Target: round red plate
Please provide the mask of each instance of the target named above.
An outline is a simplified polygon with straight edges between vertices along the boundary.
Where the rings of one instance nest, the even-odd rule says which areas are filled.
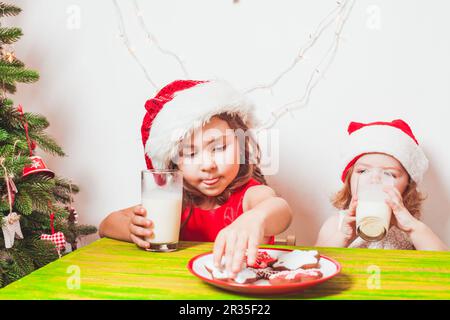
[[[272,285],[266,280],[259,280],[251,284],[240,284],[218,280],[214,280],[210,274],[205,268],[205,263],[211,263],[213,259],[213,255],[211,251],[197,256],[191,259],[187,266],[191,273],[202,280],[212,285],[219,287],[223,289],[240,293],[264,295],[273,295],[293,293],[297,292],[324,282],[338,274],[341,270],[341,265],[336,261],[323,255],[320,255],[319,265],[323,275],[321,279],[300,283],[292,283],[280,285]],[[277,257],[281,254],[293,250],[285,249],[261,248],[259,249],[265,251],[273,257]]]

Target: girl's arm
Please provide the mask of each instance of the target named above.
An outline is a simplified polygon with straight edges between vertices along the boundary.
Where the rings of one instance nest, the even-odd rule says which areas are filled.
[[[129,226],[133,212],[136,206],[127,208],[113,212],[106,217],[101,223],[99,227],[99,233],[100,237],[106,237],[124,241],[132,242],[130,235]]]
[[[342,210],[328,218],[321,228],[315,246],[320,247],[348,247],[353,242],[356,237],[356,212],[357,200],[356,197],[352,199],[348,210]]]
[[[448,251],[449,249],[447,245],[424,223],[419,220],[415,219],[415,221],[411,225],[410,230],[407,232],[416,250],[444,251]]]
[[[338,228],[339,220],[339,214],[335,214],[327,219],[321,228],[315,245],[317,247],[347,247],[350,243],[349,239],[344,233],[340,232]]]
[[[243,204],[243,208],[244,214],[252,214],[252,218],[261,223],[264,227],[264,236],[268,237],[279,234],[288,228],[292,220],[292,211],[286,200],[276,195],[273,189],[265,185],[259,185],[248,189],[244,197]]]
[[[268,186],[261,185],[252,187],[247,190],[243,202],[243,213],[232,223],[228,226],[220,231],[216,238],[214,245],[214,262],[217,268],[220,266],[222,256],[225,256],[226,264],[226,270],[231,273],[232,277],[238,273],[242,267],[242,263],[247,253],[247,260],[249,265],[255,264],[258,247],[267,237],[278,234],[286,230],[292,219],[292,212],[289,206],[285,200],[276,196],[275,192]]]
[[[405,207],[400,193],[395,187],[386,187],[385,191],[389,196],[386,202],[391,208],[393,213],[392,218],[394,220],[394,224],[401,230],[407,233],[416,250],[446,251],[448,250],[448,246],[442,242],[438,236],[426,225],[422,222],[414,217]]]

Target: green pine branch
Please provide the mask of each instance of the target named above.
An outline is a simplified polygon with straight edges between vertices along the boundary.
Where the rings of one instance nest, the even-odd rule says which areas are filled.
[[[39,78],[39,74],[35,71],[22,68],[15,67],[9,66],[0,66],[0,83],[11,84],[15,84],[16,82],[25,83],[31,83],[37,81]]]
[[[80,225],[76,226],[76,231],[79,236],[83,236],[92,234],[97,232],[97,228],[95,226],[89,225]]]
[[[23,249],[23,241],[18,241],[17,243],[10,251],[11,258],[16,262],[25,275],[30,273],[34,270],[34,266],[32,258],[27,254],[25,252]]]
[[[55,184],[53,191],[53,197],[54,195],[56,201],[65,204],[69,204],[73,201],[72,197],[74,193],[75,194],[79,192],[79,187],[68,180],[57,176],[53,180]]]
[[[27,113],[24,113],[24,117],[29,127],[32,131],[40,131],[45,129],[49,127],[49,125],[50,125],[48,121],[44,116],[37,114],[29,112],[25,112]]]
[[[0,60],[0,66],[12,67],[21,68],[25,68],[25,66],[23,62],[17,59],[15,59],[11,62],[4,60]]]
[[[0,143],[2,142],[6,142],[9,138],[10,135],[9,135],[7,131],[1,128],[0,129]]]
[[[47,119],[42,115],[29,112],[24,112],[23,118],[16,106],[15,108],[12,104],[6,105],[0,109],[0,120],[2,120],[0,123],[0,127],[7,129],[12,133],[11,129],[19,129],[21,134],[25,134],[25,131],[23,121],[26,121],[30,132],[36,131],[37,132],[41,131],[49,127],[49,123]],[[5,101],[6,103],[11,101]]]
[[[16,212],[23,215],[29,215],[32,213],[33,209],[33,203],[31,198],[27,192],[21,191],[16,196],[13,209]]]
[[[3,86],[3,90],[11,94],[15,94],[17,90],[17,88],[15,84],[5,83]]]
[[[18,41],[23,34],[21,29],[20,28],[12,27],[11,28],[7,27],[4,27],[0,28],[0,43],[7,44],[11,44]],[[0,10],[0,14],[1,16],[1,12]]]
[[[9,16],[15,16],[19,14],[22,10],[18,7],[13,5],[0,2],[0,17]]]
[[[30,132],[29,137],[30,135],[30,139],[34,140],[38,144],[41,149],[51,154],[61,156],[65,156],[65,153],[52,137],[51,137],[46,133],[42,131],[43,132]]]

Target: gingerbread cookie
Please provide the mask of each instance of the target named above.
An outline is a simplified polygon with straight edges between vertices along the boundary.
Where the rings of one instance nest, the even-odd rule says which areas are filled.
[[[273,264],[273,269],[282,271],[285,270],[296,270],[300,268],[304,269],[317,268],[320,256],[317,250],[312,250],[308,251],[298,250],[294,250],[290,252],[283,254],[278,257],[278,261]]]
[[[277,271],[269,267],[268,268],[260,269],[256,269],[255,271],[259,279],[262,279],[269,280],[269,277],[275,274],[277,274],[281,272],[282,271]]]
[[[264,269],[268,267],[271,267],[278,259],[271,256],[265,251],[260,251],[257,253],[256,262],[252,265],[248,265],[248,263],[247,262],[247,266],[255,269]]]
[[[322,278],[323,274],[319,269],[300,269],[292,271],[282,271],[273,275],[269,276],[269,280],[270,284],[275,285],[304,282],[310,281]]]

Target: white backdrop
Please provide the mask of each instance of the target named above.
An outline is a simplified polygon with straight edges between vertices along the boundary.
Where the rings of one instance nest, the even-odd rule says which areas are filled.
[[[450,38],[449,1],[376,1],[358,0],[342,33],[343,39],[333,63],[323,79],[313,91],[308,107],[284,116],[275,126],[280,136],[279,171],[268,178],[270,185],[292,205],[296,218],[287,233],[296,235],[298,245],[312,245],[322,222],[334,211],[328,199],[340,186],[338,162],[340,141],[345,135],[348,122],[403,119],[409,122],[432,163],[421,188],[428,194],[423,211],[424,220],[446,243],[450,245],[450,150],[444,137],[450,137]],[[51,123],[49,130],[67,153],[67,158],[54,158],[41,152],[48,166],[62,176],[71,177],[82,189],[75,202],[82,223],[98,224],[111,211],[136,204],[140,201],[139,170],[145,167],[141,143],[140,128],[145,101],[155,93],[120,38],[116,11],[112,0],[21,0],[13,2],[23,9],[21,16],[5,19],[6,24],[21,26],[25,35],[14,47],[17,56],[29,67],[40,71],[41,81],[31,85],[20,85],[14,101],[23,105],[25,110],[44,114]],[[292,60],[318,24],[336,5],[336,0],[308,1],[241,0],[235,5],[232,0],[139,1],[144,20],[161,45],[172,50],[182,57],[192,79],[200,79],[220,77],[228,80],[239,89],[245,89],[274,79]],[[262,118],[267,117],[269,109],[302,96],[309,74],[332,40],[334,29],[330,29],[297,67],[277,84],[274,90],[253,96]],[[118,0],[132,46],[154,80],[160,85],[182,76],[181,70],[172,58],[163,55],[147,42],[131,0]]]

